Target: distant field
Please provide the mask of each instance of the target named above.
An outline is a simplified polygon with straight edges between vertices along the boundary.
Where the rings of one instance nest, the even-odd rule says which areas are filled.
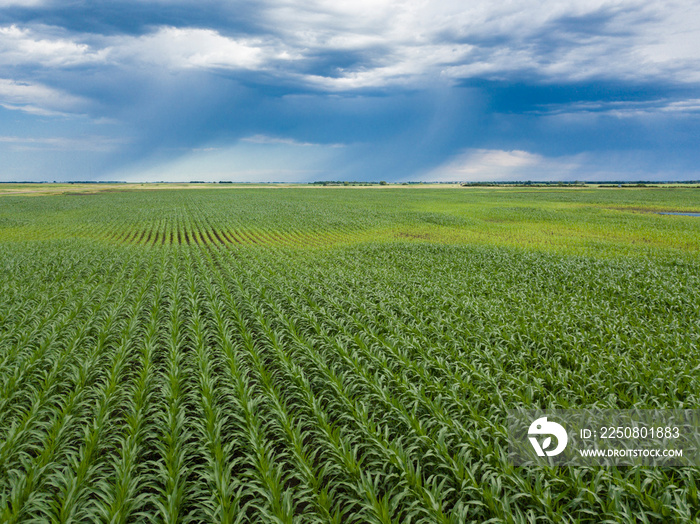
[[[8,193],[4,185],[0,192],[0,522],[440,522],[688,522],[700,520],[699,468],[516,468],[507,461],[506,409],[517,407],[639,407],[700,408],[700,218],[656,214],[660,211],[700,212],[700,188],[562,188],[290,187],[264,188],[116,185],[98,188],[39,186],[46,194]]]
[[[5,194],[0,201],[0,240],[90,239],[113,244],[156,245],[181,244],[252,244],[294,247],[316,247],[372,241],[413,241],[510,246],[562,252],[591,253],[597,256],[610,254],[697,253],[700,248],[697,217],[659,215],[660,211],[700,212],[700,188],[628,188],[624,189],[566,188],[529,189],[525,188],[333,187],[230,187],[214,184],[33,185],[26,190],[49,191],[48,195]],[[11,188],[18,193],[25,187]]]

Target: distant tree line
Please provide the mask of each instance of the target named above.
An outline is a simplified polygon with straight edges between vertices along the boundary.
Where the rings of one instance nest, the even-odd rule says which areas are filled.
[[[693,180],[689,181],[585,181],[575,181],[571,182],[567,181],[513,181],[491,182],[465,182],[461,184],[464,187],[502,187],[506,186],[511,187],[549,187],[553,186],[574,187],[583,187],[589,185],[596,185],[599,187],[644,187],[673,184],[692,185],[696,185],[700,184],[700,180]]]
[[[326,181],[318,181],[310,182],[309,185],[334,186],[362,186],[383,185],[387,185],[386,181],[375,182],[345,181],[335,181],[330,180]]]

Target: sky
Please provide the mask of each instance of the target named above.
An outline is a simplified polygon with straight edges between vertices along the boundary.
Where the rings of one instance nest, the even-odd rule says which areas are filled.
[[[71,180],[308,182],[318,180],[388,181],[631,180],[700,180],[700,2],[693,0],[540,1],[428,0],[263,0],[259,1],[165,0],[84,1],[78,0],[0,0],[0,181],[66,181]]]

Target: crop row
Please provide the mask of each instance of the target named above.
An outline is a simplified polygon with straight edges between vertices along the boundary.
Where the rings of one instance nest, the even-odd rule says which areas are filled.
[[[4,218],[8,210],[0,210],[0,240],[21,241],[31,239],[46,241],[76,239],[97,240],[115,244],[129,244],[147,246],[188,245],[231,245],[316,246],[343,243],[375,225],[377,221],[369,215],[356,213],[355,220],[340,219],[332,213],[319,213],[305,204],[290,208],[282,201],[272,205],[261,201],[257,192],[245,192],[242,196],[247,198],[230,199],[230,193],[225,191],[191,196],[182,191],[113,194],[84,194],[61,199],[41,198],[30,201],[29,219]],[[17,214],[27,211],[22,208]],[[18,201],[6,200],[12,204]]]
[[[603,261],[486,249],[400,244],[390,250],[371,244],[318,255],[272,246],[264,250],[242,249],[232,244],[196,241],[149,251],[103,246],[78,241],[0,246],[0,327],[0,518],[1,522],[50,521],[351,522],[388,522],[581,521],[689,521],[699,516],[696,468],[666,470],[565,468],[515,469],[507,460],[505,410],[517,406],[697,407],[700,310],[696,298],[700,275],[696,266],[658,261]],[[187,231],[207,231],[207,216],[194,210],[181,221]]]

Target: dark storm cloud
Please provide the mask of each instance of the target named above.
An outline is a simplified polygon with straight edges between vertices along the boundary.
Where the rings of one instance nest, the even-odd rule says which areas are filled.
[[[543,166],[568,178],[587,168],[600,171],[608,163],[636,178],[646,165],[651,176],[663,176],[663,166],[673,166],[666,176],[696,177],[694,137],[700,132],[700,55],[694,46],[699,8],[688,2],[673,10],[634,1],[575,6],[549,1],[535,9],[526,1],[500,5],[443,0],[428,5],[387,1],[344,3],[321,0],[311,3],[279,2],[53,2],[0,0],[0,166],[6,179],[19,172],[44,178],[52,157],[60,159],[61,173],[101,177],[160,163],[211,166],[235,174],[238,154],[245,165],[265,164],[274,156],[302,164],[307,177],[359,179],[404,179],[454,170],[449,176],[479,177],[479,172],[515,176]]]
[[[225,34],[236,33],[258,34],[264,31],[258,24],[258,15],[262,3],[253,1],[243,2],[200,1],[196,2],[145,2],[141,1],[123,2],[95,2],[87,1],[48,2],[31,7],[14,6],[0,10],[0,24],[37,24],[59,27],[75,33],[89,33],[112,36],[119,35],[139,35],[147,33],[154,27],[161,26],[186,27],[206,27],[218,30]]]

